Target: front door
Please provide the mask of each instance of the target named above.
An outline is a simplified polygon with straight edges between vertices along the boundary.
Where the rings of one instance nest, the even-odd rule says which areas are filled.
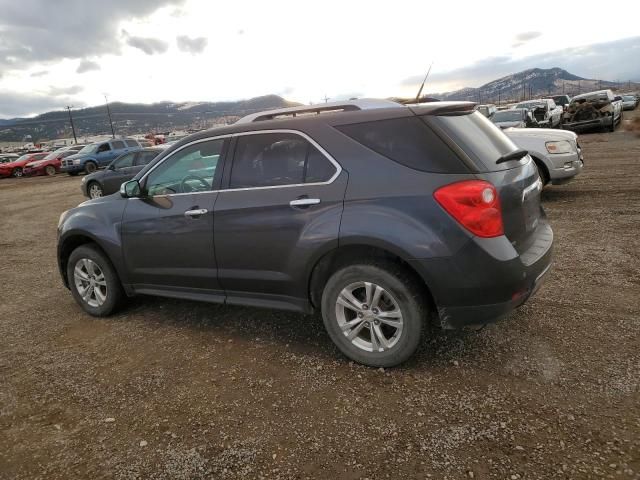
[[[158,293],[175,291],[201,299],[220,300],[224,298],[218,280],[213,238],[214,230],[214,216],[213,211],[222,168],[221,163],[226,139],[212,139],[187,145],[166,158],[141,179],[142,198],[128,199],[123,218],[122,232],[125,260],[134,288],[141,293]]]
[[[228,303],[247,303],[247,297],[258,300],[258,304],[285,307],[289,307],[293,304],[303,307],[307,298],[306,275],[321,249],[337,246],[347,175],[330,157],[308,138],[295,132],[240,134],[237,138],[233,163],[224,183],[229,185],[227,189],[221,190],[215,206],[215,240],[221,286],[225,289]]]
[[[105,195],[118,191],[123,182],[131,178],[135,153],[128,153],[118,158],[109,165],[108,169],[104,171],[103,183]]]

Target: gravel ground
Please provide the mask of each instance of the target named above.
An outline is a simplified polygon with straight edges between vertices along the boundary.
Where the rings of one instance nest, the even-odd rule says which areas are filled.
[[[65,176],[0,181],[1,255],[2,300],[0,306],[0,479],[111,478],[121,479],[362,478],[537,479],[640,478],[640,157],[640,139],[621,129],[612,134],[586,134],[581,137],[586,159],[585,173],[567,185],[547,188],[542,197],[556,234],[555,265],[544,288],[531,301],[507,319],[478,332],[442,333],[424,342],[416,356],[400,368],[384,371],[351,364],[333,347],[318,318],[280,312],[141,297],[113,318],[95,319],[83,314],[59,279],[55,260],[56,224],[60,213],[82,201],[78,179]],[[640,116],[640,110],[625,115],[627,119]]]

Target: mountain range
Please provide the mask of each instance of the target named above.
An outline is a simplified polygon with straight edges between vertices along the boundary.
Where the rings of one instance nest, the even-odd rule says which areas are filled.
[[[245,100],[221,102],[164,102],[149,104],[115,102],[108,104],[116,135],[125,135],[154,132],[167,132],[175,130],[198,130],[220,124],[231,123],[244,115],[270,109],[300,105],[297,103],[288,101],[277,95],[268,95]],[[32,118],[17,118],[0,121],[0,141],[23,141],[28,135],[35,141],[72,137],[72,133],[68,112],[64,110],[48,112]],[[111,129],[105,105],[72,110],[73,121],[78,138],[102,134],[111,135]]]
[[[595,90],[610,88],[616,88],[627,84],[622,84],[605,80],[587,79],[570,73],[563,69],[556,67],[547,69],[533,68],[509,75],[490,82],[476,88],[465,88],[449,92],[428,94],[428,96],[442,100],[463,100],[481,103],[493,103],[515,101],[519,101],[525,98],[539,98],[547,95],[564,94],[571,96]]]
[[[168,132],[178,130],[198,130],[220,124],[230,123],[247,114],[264,110],[299,105],[276,95],[267,95],[246,100],[221,102],[163,102],[151,104],[126,103],[116,102],[109,105],[116,135],[125,135],[155,132]],[[431,93],[426,96],[440,100],[466,100],[481,103],[501,103],[564,93],[572,95],[605,88],[616,88],[628,85],[609,81],[582,78],[559,68],[542,69],[534,68],[503,77],[476,88],[465,88],[449,92]],[[72,137],[68,112],[63,110],[45,113],[32,118],[0,119],[0,141],[23,141],[29,136],[35,141]],[[82,137],[112,133],[105,106],[96,106],[72,111],[77,137]],[[640,88],[640,84],[634,84],[634,88]]]

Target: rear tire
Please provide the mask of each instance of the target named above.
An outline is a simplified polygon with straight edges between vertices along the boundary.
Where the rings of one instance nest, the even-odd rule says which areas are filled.
[[[84,168],[86,174],[90,174],[96,171],[98,167],[97,168],[97,164],[91,161],[87,161]]]
[[[337,271],[329,278],[322,295],[322,314],[325,327],[332,340],[344,355],[357,362],[374,367],[393,367],[405,361],[417,350],[428,318],[427,302],[415,279],[398,265],[386,262],[371,264],[356,264],[344,267]]]
[[[114,312],[121,304],[124,298],[124,293],[118,277],[114,268],[108,258],[96,247],[90,244],[85,244],[77,248],[71,253],[67,265],[67,277],[70,289],[75,300],[88,314],[98,317],[107,316]]]
[[[12,176],[15,178],[19,178],[23,177],[23,169],[19,167],[17,168],[15,168],[12,172]]]
[[[45,167],[45,172],[47,176],[53,176],[56,174],[56,170],[54,166],[50,165],[49,165]]]

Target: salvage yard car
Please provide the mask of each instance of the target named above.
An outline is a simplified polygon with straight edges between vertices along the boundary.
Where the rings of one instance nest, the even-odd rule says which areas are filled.
[[[577,175],[583,170],[584,160],[577,136],[574,132],[554,129],[531,129],[511,128],[503,132],[519,147],[527,150],[537,166],[543,185],[550,183],[556,185],[566,183]]]
[[[524,101],[517,104],[515,108],[526,108],[532,111],[534,117],[537,121],[540,127],[553,128],[562,128],[563,115],[563,108],[555,104],[554,100],[546,98],[548,99],[540,99]]]
[[[32,161],[26,164],[23,170],[23,175],[28,176],[32,176],[43,175],[52,176],[60,171],[62,159],[76,153],[76,151],[70,150],[58,151],[52,152],[40,160]]]
[[[525,128],[538,127],[538,123],[533,116],[530,110],[523,108],[516,108],[508,110],[502,110],[495,113],[490,119],[495,125],[502,129],[515,127],[518,128]]]
[[[114,139],[107,141],[99,142],[88,145],[82,149],[76,154],[68,157],[62,161],[61,171],[66,172],[70,175],[76,175],[82,172],[89,174],[94,172],[99,168],[109,165],[114,159],[123,154],[132,151],[140,150],[142,147],[136,139]]]
[[[613,132],[622,119],[622,101],[616,101],[612,90],[602,90],[574,96],[564,115],[564,128],[575,131],[579,131],[596,128],[606,129]]]
[[[58,227],[58,263],[63,282],[79,305],[89,314],[103,317],[115,311],[127,296],[141,294],[306,312],[320,311],[330,338],[347,357],[370,366],[389,367],[409,359],[430,327],[453,328],[491,323],[524,303],[540,287],[551,264],[553,233],[540,203],[541,182],[533,159],[467,102],[437,102],[408,106],[385,100],[364,99],[249,114],[233,125],[195,133],[160,154],[116,195],[89,200],[61,215]]]
[[[97,198],[114,193],[118,191],[122,183],[131,179],[139,172],[164,149],[162,148],[146,148],[135,152],[130,152],[119,157],[110,164],[106,169],[98,171],[83,177],[81,185],[81,189],[84,196],[91,198]]]
[[[0,164],[0,178],[12,176],[18,178],[23,176],[25,166],[29,163],[38,160],[40,160],[47,156],[50,152],[40,152],[36,153],[27,153],[12,161]]]
[[[633,95],[624,95],[622,96],[623,106],[623,110],[633,110],[636,108],[637,104],[637,98]]]

